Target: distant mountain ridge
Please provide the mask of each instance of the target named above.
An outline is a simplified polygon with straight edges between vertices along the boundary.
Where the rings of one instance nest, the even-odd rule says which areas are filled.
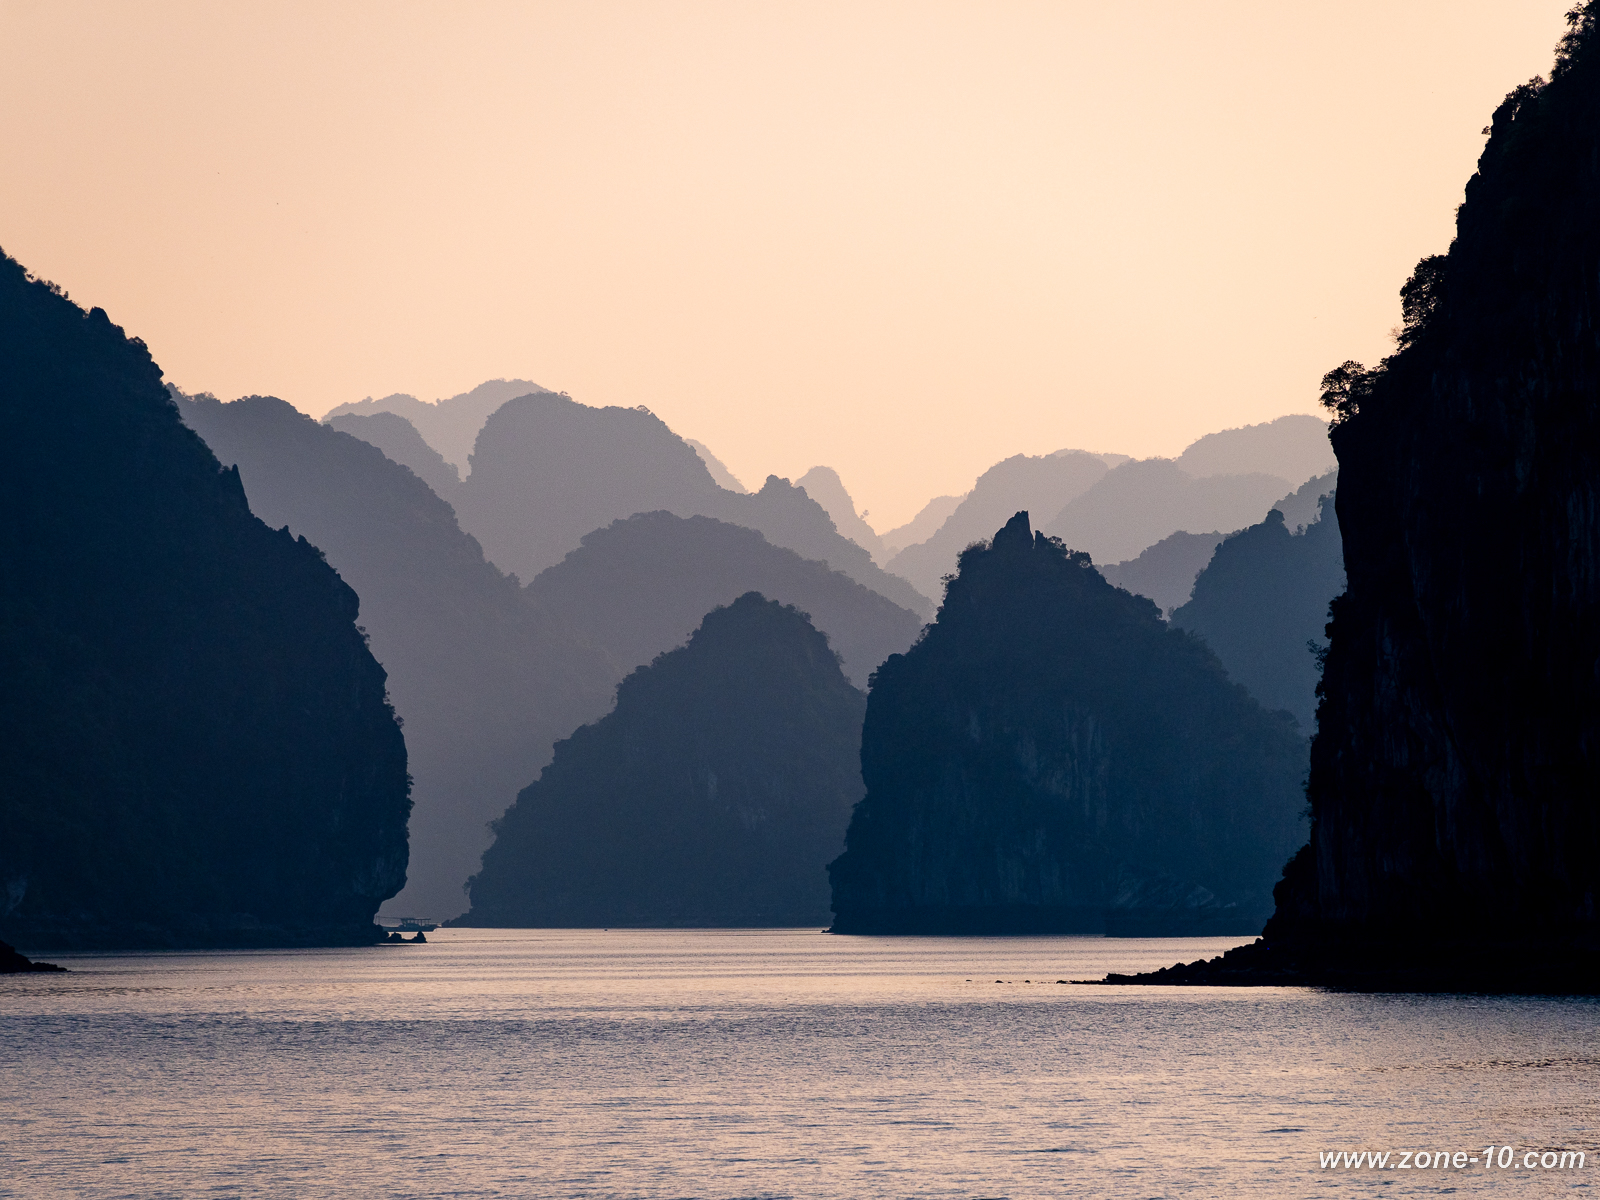
[[[223,404],[213,397],[181,401],[182,415],[224,462],[237,463],[250,506],[260,517],[310,539],[360,597],[360,620],[388,677],[389,692],[404,723],[416,804],[411,814],[412,860],[406,888],[388,908],[436,917],[452,916],[467,907],[463,887],[490,841],[487,825],[545,763],[556,740],[605,710],[616,675],[608,660],[486,561],[476,541],[459,528],[451,507],[410,471],[362,440],[304,416],[282,400],[259,396]]]
[[[806,613],[840,656],[845,673],[857,687],[865,689],[870,675],[889,655],[906,650],[922,628],[922,618],[823,563],[806,560],[791,550],[771,545],[759,532],[702,516],[680,517],[661,511],[633,515],[585,535],[579,547],[526,585],[531,599],[611,657],[621,676],[686,641],[708,611],[753,591]]]
[[[464,475],[469,468],[469,460],[477,437],[488,416],[508,400],[528,394],[555,394],[530,380],[490,380],[464,393],[428,403],[408,394],[396,393],[377,399],[369,397],[361,401],[338,405],[322,416],[325,423],[348,414],[362,415],[389,412],[406,418],[425,440]]]
[[[814,466],[794,482],[795,486],[801,488],[828,513],[839,533],[869,551],[876,562],[881,562],[884,558],[881,540],[869,524],[857,513],[854,502],[838,473],[828,466]]]
[[[1291,531],[1280,508],[1274,506],[1263,521],[1226,537],[1194,582],[1192,598],[1172,612],[1171,624],[1200,636],[1222,661],[1229,674],[1268,709],[1291,711],[1308,737],[1314,732],[1317,686],[1321,668],[1310,646],[1325,647],[1330,604],[1345,588],[1341,535],[1331,493],[1320,499],[1320,519]]]
[[[1168,615],[1189,599],[1197,576],[1206,566],[1223,537],[1220,532],[1194,533],[1179,531],[1148,547],[1136,557],[1127,561],[1100,566],[1101,575],[1113,585],[1153,600],[1162,613]]]
[[[1064,451],[1042,456],[1016,455],[988,468],[932,536],[897,553],[885,566],[911,580],[923,593],[938,598],[942,592],[942,577],[954,570],[958,555],[967,545],[986,539],[1017,510],[1055,513],[1096,484],[1110,469],[1101,456],[1080,451]]]
[[[373,445],[393,461],[406,467],[423,480],[438,497],[452,503],[460,485],[457,469],[424,440],[411,422],[395,413],[381,411],[368,414],[347,413],[324,422],[328,426]]]
[[[1328,434],[1328,422],[1320,416],[1292,413],[1264,423],[1234,428],[1205,435],[1189,445],[1175,461],[1179,468],[1196,479],[1219,475],[1269,474],[1291,480],[1311,478],[1336,468],[1336,460]]]
[[[473,533],[498,566],[528,581],[578,547],[584,534],[636,513],[663,510],[682,516],[702,515],[760,531],[768,541],[839,570],[897,604],[921,615],[931,612],[931,602],[906,581],[873,564],[870,551],[840,535],[823,507],[789,482],[770,475],[758,493],[739,495],[718,486],[699,454],[646,408],[595,408],[549,393],[516,398],[497,409],[483,426],[455,507],[464,528]]]
[[[1088,553],[1097,561],[1119,562],[1133,557],[1179,529],[1238,529],[1255,521],[1277,499],[1294,486],[1290,479],[1264,474],[1191,477],[1171,459],[1132,460],[1108,473],[1041,527],[1046,535],[1061,538],[1068,547]]]
[[[1301,479],[1330,470],[1334,463],[1325,420],[1311,415],[1290,415],[1268,422],[1209,434],[1193,442],[1176,460],[1135,460],[1125,455],[1066,449],[1035,457],[1019,454],[990,467],[930,534],[928,514],[941,511],[932,502],[911,526],[884,535],[883,542],[897,546],[885,565],[937,599],[942,577],[952,571],[961,548],[983,539],[1011,511],[1026,510],[1040,515],[1040,528],[1102,563],[1125,565],[1175,533],[1239,529],[1257,521],[1266,506]],[[1176,577],[1159,585],[1170,599],[1179,585]]]

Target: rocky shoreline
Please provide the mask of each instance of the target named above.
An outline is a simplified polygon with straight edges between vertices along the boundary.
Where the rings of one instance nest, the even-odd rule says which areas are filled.
[[[35,962],[18,952],[10,944],[0,941],[0,974],[39,972],[65,972],[67,969],[51,963]]]

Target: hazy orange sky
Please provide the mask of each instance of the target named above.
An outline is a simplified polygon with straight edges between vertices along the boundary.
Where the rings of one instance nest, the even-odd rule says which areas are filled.
[[[340,402],[402,390],[432,400],[494,377],[527,377],[590,404],[647,405],[683,434],[704,441],[748,483],[831,464],[881,530],[1008,455],[1067,447],[1170,455],[1202,432],[1314,409],[1318,377],[1338,361],[1387,353],[1401,284],[1418,257],[1445,249],[1493,107],[1514,84],[1548,70],[1569,0],[1336,3],[971,3],[77,4],[0,1],[0,248],[145,339],[170,380],[191,391],[277,394],[316,416]]]

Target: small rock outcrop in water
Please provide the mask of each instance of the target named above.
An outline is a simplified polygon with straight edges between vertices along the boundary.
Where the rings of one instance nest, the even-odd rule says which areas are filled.
[[[1304,744],[1287,715],[1268,713],[1226,677],[1214,655],[1190,635],[1167,627],[1150,601],[1110,586],[1084,556],[1030,530],[1027,513],[1018,513],[991,543],[966,549],[937,621],[911,650],[879,668],[870,695],[860,756],[867,794],[852,816],[845,854],[831,865],[836,933],[1103,932],[1164,935],[1256,931],[1270,910],[1270,890],[1286,855],[1304,840],[1302,782]]]
[[[1402,292],[1405,320],[1398,351],[1372,372],[1347,363],[1325,379],[1340,467],[1337,503],[1349,586],[1333,610],[1309,790],[1313,816],[1311,843],[1287,868],[1262,943],[1167,975],[1181,982],[1275,982],[1292,972],[1305,981],[1374,988],[1600,991],[1600,803],[1600,329],[1600,3],[1576,10],[1551,80],[1516,88],[1497,110],[1448,254],[1423,260]]]
[[[619,685],[615,711],[557,745],[553,762],[497,824],[497,836],[470,888],[473,910],[452,924],[475,926],[744,926],[819,925],[829,912],[825,863],[838,852],[853,803],[862,795],[857,755],[865,697],[847,683],[825,638],[797,611],[750,593],[708,614],[688,645],[662,655]]]
[[[405,741],[385,694],[385,676],[357,626],[358,598],[309,542],[269,528],[250,513],[237,471],[223,469],[198,436],[184,427],[143,342],[125,337],[100,308],[87,313],[0,255],[0,413],[5,420],[0,488],[0,775],[0,933],[25,948],[320,944],[375,941],[374,911],[405,882],[408,798]]]
[[[38,972],[63,972],[67,969],[48,962],[35,962],[17,952],[14,947],[0,940],[0,974],[8,974]]]

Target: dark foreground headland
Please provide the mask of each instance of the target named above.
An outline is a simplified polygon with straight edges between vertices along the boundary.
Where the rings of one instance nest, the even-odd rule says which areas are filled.
[[[1372,370],[1347,362],[1323,380],[1340,468],[1337,504],[1348,590],[1334,602],[1310,772],[1311,842],[1286,868],[1262,941],[1214,960],[1106,982],[1261,984],[1295,982],[1344,987],[1512,992],[1600,992],[1600,669],[1600,180],[1600,0],[1575,11],[1550,78],[1516,88],[1497,109],[1448,254],[1423,259],[1402,291],[1404,321],[1396,352]]]
[[[0,511],[0,764],[0,933],[33,953],[53,949],[355,944],[378,940],[373,914],[405,882],[409,801],[406,743],[386,693],[386,676],[357,624],[358,598],[313,545],[252,515],[238,469],[226,469],[181,419],[144,344],[0,254]]]
[[[0,974],[8,974],[38,972],[65,972],[66,968],[48,962],[36,962],[17,952],[14,947],[4,941],[0,941]]]

